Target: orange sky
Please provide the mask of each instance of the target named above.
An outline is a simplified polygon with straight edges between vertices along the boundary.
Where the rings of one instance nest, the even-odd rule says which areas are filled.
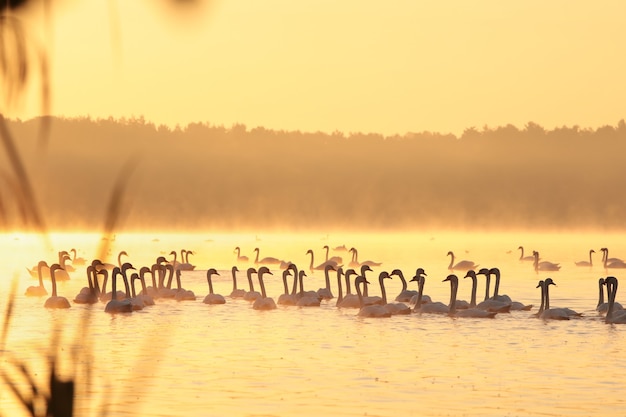
[[[228,126],[235,122],[286,130],[400,133],[426,130],[459,134],[467,127],[495,126],[511,123],[521,127],[530,120],[549,128],[563,125],[589,127],[614,124],[625,117],[626,61],[622,43],[626,40],[626,2],[619,0],[588,1],[568,0],[505,2],[498,0],[452,0],[430,1],[396,0],[389,2],[354,0],[216,0],[186,16],[184,22],[171,20],[171,11],[154,8],[154,1],[117,1],[111,2],[66,0],[52,19],[52,111],[55,115],[104,117],[141,116],[154,122],[172,125],[199,121]],[[27,96],[20,107],[5,111],[9,116],[26,118],[40,113],[38,98]],[[41,29],[43,21],[31,18],[32,24]]]

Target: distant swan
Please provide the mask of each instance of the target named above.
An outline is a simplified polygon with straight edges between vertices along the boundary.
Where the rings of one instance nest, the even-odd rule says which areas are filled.
[[[528,255],[530,256],[524,256],[524,250],[523,246],[519,246],[518,249],[522,251],[521,252],[519,260],[522,261],[534,261],[534,256]]]
[[[626,262],[623,261],[617,258],[608,258],[608,250],[609,249],[605,248],[600,249],[604,252],[603,260],[603,264],[605,269],[611,268],[612,269],[622,269],[626,268]]]
[[[272,310],[277,308],[273,298],[267,297],[262,275],[267,274],[273,275],[271,271],[267,267],[263,266],[259,268],[257,275],[261,289],[261,297],[256,299],[252,305],[253,309],[258,310]]]
[[[72,248],[70,251],[73,255],[71,259],[72,264],[75,265],[81,266],[86,264],[87,262],[84,258],[80,257],[77,257],[77,252],[75,248]]]
[[[204,297],[203,303],[208,304],[225,304],[226,302],[225,298],[221,295],[213,292],[213,287],[211,277],[213,275],[220,275],[214,268],[207,269],[207,280],[209,288],[209,293]]]
[[[336,262],[332,261],[326,261],[316,266],[314,266],[314,254],[312,249],[308,249],[306,253],[307,255],[309,254],[311,255],[311,259],[309,268],[311,271],[316,270],[324,270],[324,268],[328,265],[332,265],[330,266],[336,267],[338,266]]]
[[[365,305],[363,301],[363,296],[360,287],[362,285],[366,285],[367,283],[366,279],[362,276],[358,276],[355,280],[355,286],[357,293],[358,298],[360,302],[360,306],[358,316],[364,317],[375,318],[380,318],[391,317],[391,313],[387,309],[381,305]]]
[[[181,249],[181,262],[177,267],[177,269],[185,271],[188,271],[195,270],[195,265],[189,262],[189,255],[193,255],[194,253],[193,251],[189,250]]]
[[[237,256],[236,259],[237,262],[242,262],[246,263],[249,262],[249,258],[247,256],[243,256],[240,254],[240,250],[241,251],[239,246],[237,246],[234,250],[234,254],[235,252]]]
[[[359,262],[358,257],[358,252],[356,248],[352,247],[348,252],[352,252],[352,262],[349,264],[352,266],[364,266],[364,265],[372,267],[374,266],[378,266],[382,265],[382,263],[369,260],[361,262]]]
[[[609,302],[607,313],[605,319],[605,323],[616,324],[626,324],[626,311],[623,310],[617,311],[614,309],[616,296],[618,287],[618,279],[612,276],[610,276],[605,279],[605,284],[607,287],[607,291]]]
[[[535,272],[538,273],[538,271],[559,271],[561,267],[560,264],[547,261],[539,261],[539,255],[538,251],[533,251],[534,261],[533,265],[534,265]]]
[[[604,263],[605,259],[608,263],[615,262],[624,262],[624,260],[620,258],[613,257],[611,258],[608,257],[608,248],[604,247],[600,249],[603,252],[603,256],[602,260]]]
[[[111,271],[117,266],[117,267],[121,268],[122,264],[122,259],[121,261],[122,256],[128,256],[127,252],[123,250],[118,253],[117,260],[117,265],[109,263],[103,263],[101,267],[97,268],[99,270],[103,268],[108,270]]]
[[[575,265],[580,267],[593,266],[592,259],[592,254],[596,252],[592,248],[589,252],[589,261],[579,261],[575,262]]]
[[[330,257],[329,259],[329,250],[330,250],[328,245],[322,246],[324,247],[322,248],[326,250],[325,262],[331,261],[333,262],[337,265],[341,265],[343,262],[343,261],[342,257],[336,256]],[[345,245],[344,248],[343,250],[345,250]]]
[[[254,263],[257,264],[265,264],[276,265],[276,264],[280,265],[283,261],[273,257],[268,257],[262,258],[259,262],[259,248],[256,248],[252,251],[256,252],[256,255]]]
[[[47,262],[42,260],[38,263],[37,268],[38,273],[39,285],[37,286],[30,286],[26,289],[25,296],[44,296],[48,294],[48,293],[44,286],[43,282],[42,269],[45,268],[49,268]]]
[[[472,307],[466,309],[458,310],[456,308],[456,299],[458,287],[458,277],[453,274],[449,274],[444,281],[449,281],[451,289],[451,296],[449,306],[449,310],[448,315],[455,317],[480,318],[494,318],[497,314],[496,312],[488,311]]]
[[[49,308],[57,309],[61,309],[70,308],[70,303],[65,297],[59,296],[57,294],[56,271],[62,270],[62,266],[56,263],[50,266],[50,272],[52,284],[52,294],[45,302],[44,307]]]
[[[459,261],[459,262],[455,264],[454,262],[455,260],[455,256],[453,252],[449,251],[446,255],[451,257],[450,263],[448,267],[449,270],[458,270],[465,271],[465,272],[470,269],[475,269],[479,266],[472,261],[466,260]]]

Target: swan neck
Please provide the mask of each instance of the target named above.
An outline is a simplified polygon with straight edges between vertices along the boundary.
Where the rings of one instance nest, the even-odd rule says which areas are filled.
[[[343,299],[342,283],[340,282],[342,281],[341,272],[338,272],[337,274],[338,294],[336,305],[339,305]]]
[[[387,299],[386,292],[384,284],[384,277],[380,276],[382,277],[379,277],[379,281],[381,292],[381,297],[383,302],[383,306],[387,304]]]
[[[213,289],[211,277],[211,273],[207,272],[207,280],[209,288],[209,293],[212,294],[213,294]]]
[[[471,294],[470,307],[475,307],[476,305],[477,282],[477,278],[475,277],[471,277],[472,281],[472,290]]]
[[[262,298],[266,298],[266,292],[262,276],[264,274],[260,273],[258,275],[259,284],[261,288],[261,292]]]
[[[236,272],[233,268],[232,272],[233,286],[233,291],[237,290],[237,283]]]
[[[597,306],[599,306],[604,303],[604,292],[603,285],[601,281],[599,281],[599,297]],[[607,298],[610,298],[609,290],[607,286]]]
[[[50,274],[52,285],[52,296],[55,297],[57,296],[57,290],[56,275],[56,271],[58,270],[50,268],[52,269],[50,269],[51,274]]]
[[[404,277],[402,272],[400,272],[396,275],[398,275],[401,281],[402,285],[402,291],[406,291],[408,287],[408,285],[405,278]]]
[[[358,284],[362,283],[365,284],[365,282],[363,281],[355,280],[355,290],[356,290],[359,301],[359,304],[360,308],[363,308],[363,296],[361,292],[360,285]]]
[[[451,270],[452,270],[454,262],[454,254],[451,252],[449,252],[448,255],[451,256],[450,265],[449,263],[448,269]]]
[[[253,282],[252,280],[251,273],[253,272],[249,271],[248,270],[247,276],[249,284],[250,290],[250,292],[253,292],[254,290]]]
[[[484,300],[488,300],[489,299],[490,289],[490,273],[487,273],[485,274],[486,278],[486,283],[485,296]]]

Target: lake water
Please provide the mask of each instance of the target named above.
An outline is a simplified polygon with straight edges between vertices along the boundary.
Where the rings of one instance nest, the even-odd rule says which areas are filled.
[[[67,310],[49,310],[43,307],[46,298],[24,297],[25,288],[36,283],[26,270],[42,259],[55,263],[58,251],[77,248],[79,256],[91,259],[102,242],[97,234],[52,234],[46,239],[33,235],[7,234],[0,236],[3,275],[0,281],[0,307],[4,316],[11,285],[17,284],[15,307],[4,347],[1,367],[10,373],[10,360],[26,361],[39,384],[45,386],[48,376],[45,360],[57,337],[62,378],[73,376],[77,382],[76,415],[96,415],[103,411],[115,416],[321,416],[588,416],[592,415],[619,416],[626,414],[626,326],[605,324],[596,311],[599,278],[607,275],[601,264],[599,247],[610,247],[610,256],[626,257],[626,238],[617,234],[570,233],[550,234],[429,232],[398,234],[273,234],[179,235],[154,233],[117,235],[110,243],[111,263],[121,249],[130,254],[127,258],[137,269],[182,248],[194,251],[190,259],[197,269],[182,274],[183,286],[196,292],[196,301],[156,300],[156,305],[131,314],[107,315],[102,302],[90,307],[74,304]],[[495,319],[467,319],[421,314],[378,319],[358,317],[355,309],[336,309],[334,300],[311,308],[281,307],[272,311],[255,311],[247,301],[228,299],[225,305],[205,305],[201,301],[208,292],[206,269],[214,266],[222,275],[213,278],[215,292],[228,296],[232,288],[230,269],[235,263],[234,246],[241,246],[242,254],[253,258],[256,246],[262,254],[292,261],[309,274],[304,283],[311,290],[324,286],[323,272],[309,273],[307,248],[316,252],[315,264],[322,263],[326,243],[332,248],[342,245],[359,249],[359,261],[372,260],[383,263],[368,274],[371,295],[379,295],[378,272],[400,268],[409,280],[420,266],[427,272],[425,293],[447,304],[451,287],[443,279],[448,275],[449,251],[454,251],[458,260],[470,259],[484,267],[499,267],[502,272],[501,292],[535,308],[531,310],[497,315]],[[580,319],[546,322],[533,317],[541,300],[537,282],[549,276],[558,284],[550,290],[552,306],[569,307],[585,314]],[[519,262],[519,246],[540,251],[541,258],[562,264],[561,271],[535,273],[531,263]],[[66,282],[59,283],[59,294],[71,300],[87,282],[83,266]],[[1,415],[23,415],[5,384],[0,393]],[[280,269],[265,278],[268,294],[276,300],[283,291]],[[384,282],[391,299],[402,289],[398,277]],[[459,298],[468,299],[471,283],[460,274]],[[573,262],[588,259],[589,249],[595,249],[594,267],[576,267]],[[238,274],[239,288],[248,288],[244,272]],[[349,262],[348,252],[331,251],[331,255],[339,255]],[[484,280],[479,280],[479,301],[484,293]],[[238,264],[241,271],[254,264]],[[620,269],[609,272],[620,279]],[[331,285],[336,296],[336,274]]]

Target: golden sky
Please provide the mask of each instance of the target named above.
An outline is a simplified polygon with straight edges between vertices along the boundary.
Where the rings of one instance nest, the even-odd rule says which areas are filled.
[[[626,4],[623,0],[527,0],[518,2],[495,0],[370,1],[358,0],[216,0],[174,21],[170,11],[154,7],[154,1],[67,1],[53,11],[52,36],[41,34],[49,40],[52,69],[52,111],[53,115],[105,117],[142,116],[151,121],[170,125],[200,122],[229,126],[234,123],[285,130],[400,133],[428,130],[459,135],[465,128],[511,124],[522,127],[530,120],[549,128],[562,125],[588,127],[615,124],[626,115],[626,56],[624,52]],[[40,113],[38,98],[25,98],[20,107],[7,112],[9,116],[29,117]],[[40,20],[30,18],[39,29],[45,27]]]

